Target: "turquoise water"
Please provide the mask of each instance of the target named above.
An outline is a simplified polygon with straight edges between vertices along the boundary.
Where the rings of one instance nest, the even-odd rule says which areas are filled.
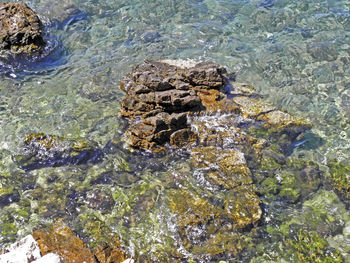
[[[119,140],[125,127],[118,116],[119,104],[124,95],[118,88],[119,81],[138,64],[147,59],[192,59],[196,61],[214,61],[236,72],[238,82],[247,82],[277,106],[312,122],[313,145],[297,145],[291,156],[316,161],[322,171],[328,171],[327,160],[334,159],[350,163],[350,2],[345,0],[337,1],[294,1],[290,0],[242,1],[211,0],[203,1],[140,1],[58,1],[37,0],[25,2],[38,13],[46,24],[52,47],[48,56],[33,63],[19,65],[15,68],[1,68],[0,89],[0,187],[11,190],[19,201],[2,206],[0,248],[39,227],[47,225],[60,216],[89,243],[95,241],[85,225],[89,222],[99,222],[121,237],[131,254],[156,260],[157,255],[170,254],[169,249],[162,252],[163,246],[171,247],[175,239],[175,247],[189,259],[194,256],[185,252],[172,225],[166,224],[169,213],[164,197],[167,189],[177,182],[176,177],[182,178],[192,172],[186,157],[176,153],[167,153],[160,162],[147,156],[134,155],[121,148],[116,148],[99,164],[40,169],[24,173],[12,158],[19,153],[26,134],[38,132],[60,136],[69,139],[87,139],[102,148],[111,140]],[[334,231],[326,230],[324,235],[331,247],[339,248],[346,260],[350,261],[349,211],[344,203],[325,184],[295,204],[282,204],[276,216],[267,209],[262,225],[278,228],[291,218],[301,224],[306,222],[308,206],[313,203],[321,212],[312,216],[324,218],[325,225],[319,228],[328,229],[332,222],[340,222]],[[263,248],[272,260],[281,241],[270,232],[269,245],[262,242],[259,248],[246,250],[238,256],[227,255],[219,259],[235,262],[246,262],[257,260],[257,250]],[[96,189],[108,201],[95,210],[86,196],[94,195]],[[112,182],[102,184],[94,181],[107,173]]]

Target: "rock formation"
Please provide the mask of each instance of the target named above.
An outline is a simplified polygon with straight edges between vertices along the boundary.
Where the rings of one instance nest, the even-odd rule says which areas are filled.
[[[16,2],[18,3],[13,3],[0,3],[0,50],[9,50],[13,53],[26,53],[28,54],[34,51],[38,51],[45,46],[45,42],[43,38],[43,25],[38,16],[24,3]]]
[[[160,62],[147,61],[135,68],[119,85],[127,93],[121,104],[121,116],[128,118],[129,125],[124,135],[124,140],[130,147],[155,151],[164,149],[167,144],[177,148],[187,148],[190,154],[190,159],[198,179],[197,183],[202,192],[189,187],[169,190],[168,197],[170,211],[174,214],[178,232],[187,251],[202,258],[208,256],[212,259],[219,259],[221,254],[234,255],[251,245],[249,227],[255,225],[260,220],[262,212],[251,170],[248,166],[248,160],[254,169],[266,169],[262,166],[270,166],[269,156],[283,154],[300,134],[311,127],[310,123],[277,109],[255,92],[253,87],[231,81],[224,68],[214,63],[201,63],[186,67]]]
[[[129,118],[129,126],[125,134],[125,140],[127,144],[135,148],[155,150],[161,148],[166,142],[176,146],[183,146],[189,142],[194,143],[202,136],[204,140],[232,138],[232,134],[229,130],[211,129],[212,135],[203,136],[203,131],[195,132],[189,121],[193,122],[193,116],[206,115],[218,112],[231,114],[230,121],[237,138],[242,134],[239,127],[243,121],[251,127],[255,125],[270,132],[282,132],[287,129],[291,136],[295,136],[306,129],[310,128],[310,124],[277,109],[272,105],[262,99],[260,95],[255,93],[252,87],[232,82],[225,76],[226,70],[218,64],[212,63],[199,63],[192,67],[185,68],[161,62],[147,61],[135,68],[120,84],[120,88],[126,92],[126,96],[121,103],[121,116]],[[209,134],[210,127],[202,122],[206,129]]]

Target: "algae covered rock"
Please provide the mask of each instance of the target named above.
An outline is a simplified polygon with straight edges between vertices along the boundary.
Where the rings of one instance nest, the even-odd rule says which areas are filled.
[[[233,149],[228,149],[224,150],[214,147],[198,147],[191,150],[191,162],[195,167],[204,168],[205,176],[207,180],[214,184],[221,186],[228,189],[241,185],[245,185],[252,184],[252,180],[251,173],[248,167],[243,153]]]
[[[0,50],[9,50],[14,53],[29,53],[40,50],[45,46],[45,42],[43,38],[43,25],[38,16],[25,3],[15,2],[17,3],[6,2],[4,3],[0,3]]]
[[[188,190],[171,190],[169,194],[169,204],[171,212],[175,215],[174,219],[183,243],[184,248],[201,258],[208,256],[228,255],[229,254],[236,255],[245,248],[251,246],[252,243],[249,232],[242,232],[241,229],[259,220],[261,215],[261,210],[259,206],[259,200],[249,188],[237,187],[221,200],[217,200],[214,204],[206,198]],[[218,205],[221,201],[223,205]]]
[[[201,224],[203,225],[212,219],[218,216],[222,213],[222,209],[218,208],[211,204],[206,200],[194,193],[190,193],[189,191],[173,190],[169,193],[169,200],[170,208],[173,213],[178,215],[177,220],[177,224],[182,227],[185,227],[192,224]]]
[[[343,258],[340,252],[336,249],[330,247],[327,241],[319,236],[317,232],[313,231],[308,231],[302,228],[297,231],[297,233],[292,237],[284,240],[287,249],[286,250],[291,259],[295,262],[299,262],[303,263],[309,262],[326,263],[337,263],[343,262]]]
[[[259,221],[262,215],[262,211],[260,207],[260,200],[251,186],[239,186],[228,193],[225,199],[225,212],[229,218],[233,221],[234,225],[241,228],[245,227]]]

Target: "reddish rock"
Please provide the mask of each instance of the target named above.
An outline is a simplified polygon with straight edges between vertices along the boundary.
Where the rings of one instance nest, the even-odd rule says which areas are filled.
[[[33,231],[33,238],[37,241],[42,255],[45,255],[49,253],[54,253],[59,255],[67,263],[96,263],[95,259],[93,255],[89,249],[84,243],[81,239],[79,239],[67,225],[61,221],[57,221],[55,224],[48,228],[41,229]]]

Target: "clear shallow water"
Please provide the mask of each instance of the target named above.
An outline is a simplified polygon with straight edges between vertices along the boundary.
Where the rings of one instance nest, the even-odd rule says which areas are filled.
[[[119,102],[124,95],[118,88],[119,80],[136,65],[146,59],[193,59],[199,61],[214,61],[237,73],[237,81],[250,83],[275,104],[293,114],[307,118],[313,123],[312,132],[323,140],[323,144],[314,149],[296,148],[291,155],[316,161],[324,171],[328,169],[325,165],[328,159],[333,158],[347,162],[350,158],[350,70],[350,2],[346,1],[167,1],[77,1],[27,1],[28,5],[44,17],[51,35],[59,43],[49,59],[24,68],[24,71],[7,72],[0,79],[0,169],[2,187],[13,185],[21,198],[21,202],[0,208],[4,211],[0,221],[11,223],[15,228],[0,237],[0,244],[6,244],[40,226],[51,223],[55,217],[64,217],[80,235],[92,236],[80,225],[93,221],[93,215],[123,238],[127,245],[135,246],[135,252],[157,254],[158,249],[172,238],[177,240],[171,226],[165,224],[169,215],[164,200],[165,187],[170,187],[191,171],[185,157],[168,155],[164,160],[173,160],[165,165],[129,153],[121,149],[115,149],[101,164],[72,167],[48,168],[25,173],[11,160],[27,133],[38,132],[56,135],[71,139],[84,138],[97,143],[102,148],[110,139],[118,140],[122,133],[123,126],[118,117]],[[115,202],[113,210],[94,211],[79,193],[83,192],[88,195],[96,187],[111,194]],[[340,236],[340,230],[329,235],[329,243],[336,247],[341,246],[350,247],[349,239]],[[103,173],[112,173],[113,183],[94,186],[92,182]],[[296,218],[303,214],[303,203],[282,208]],[[253,259],[254,251],[230,260],[235,261]],[[342,221],[349,219],[348,210],[337,207]],[[25,207],[22,217],[16,212],[19,207]],[[277,222],[283,221],[283,213],[279,213]],[[271,251],[278,242],[271,244]],[[70,207],[68,199],[74,200]],[[309,199],[318,199],[317,194]],[[25,186],[34,183],[30,188]]]

